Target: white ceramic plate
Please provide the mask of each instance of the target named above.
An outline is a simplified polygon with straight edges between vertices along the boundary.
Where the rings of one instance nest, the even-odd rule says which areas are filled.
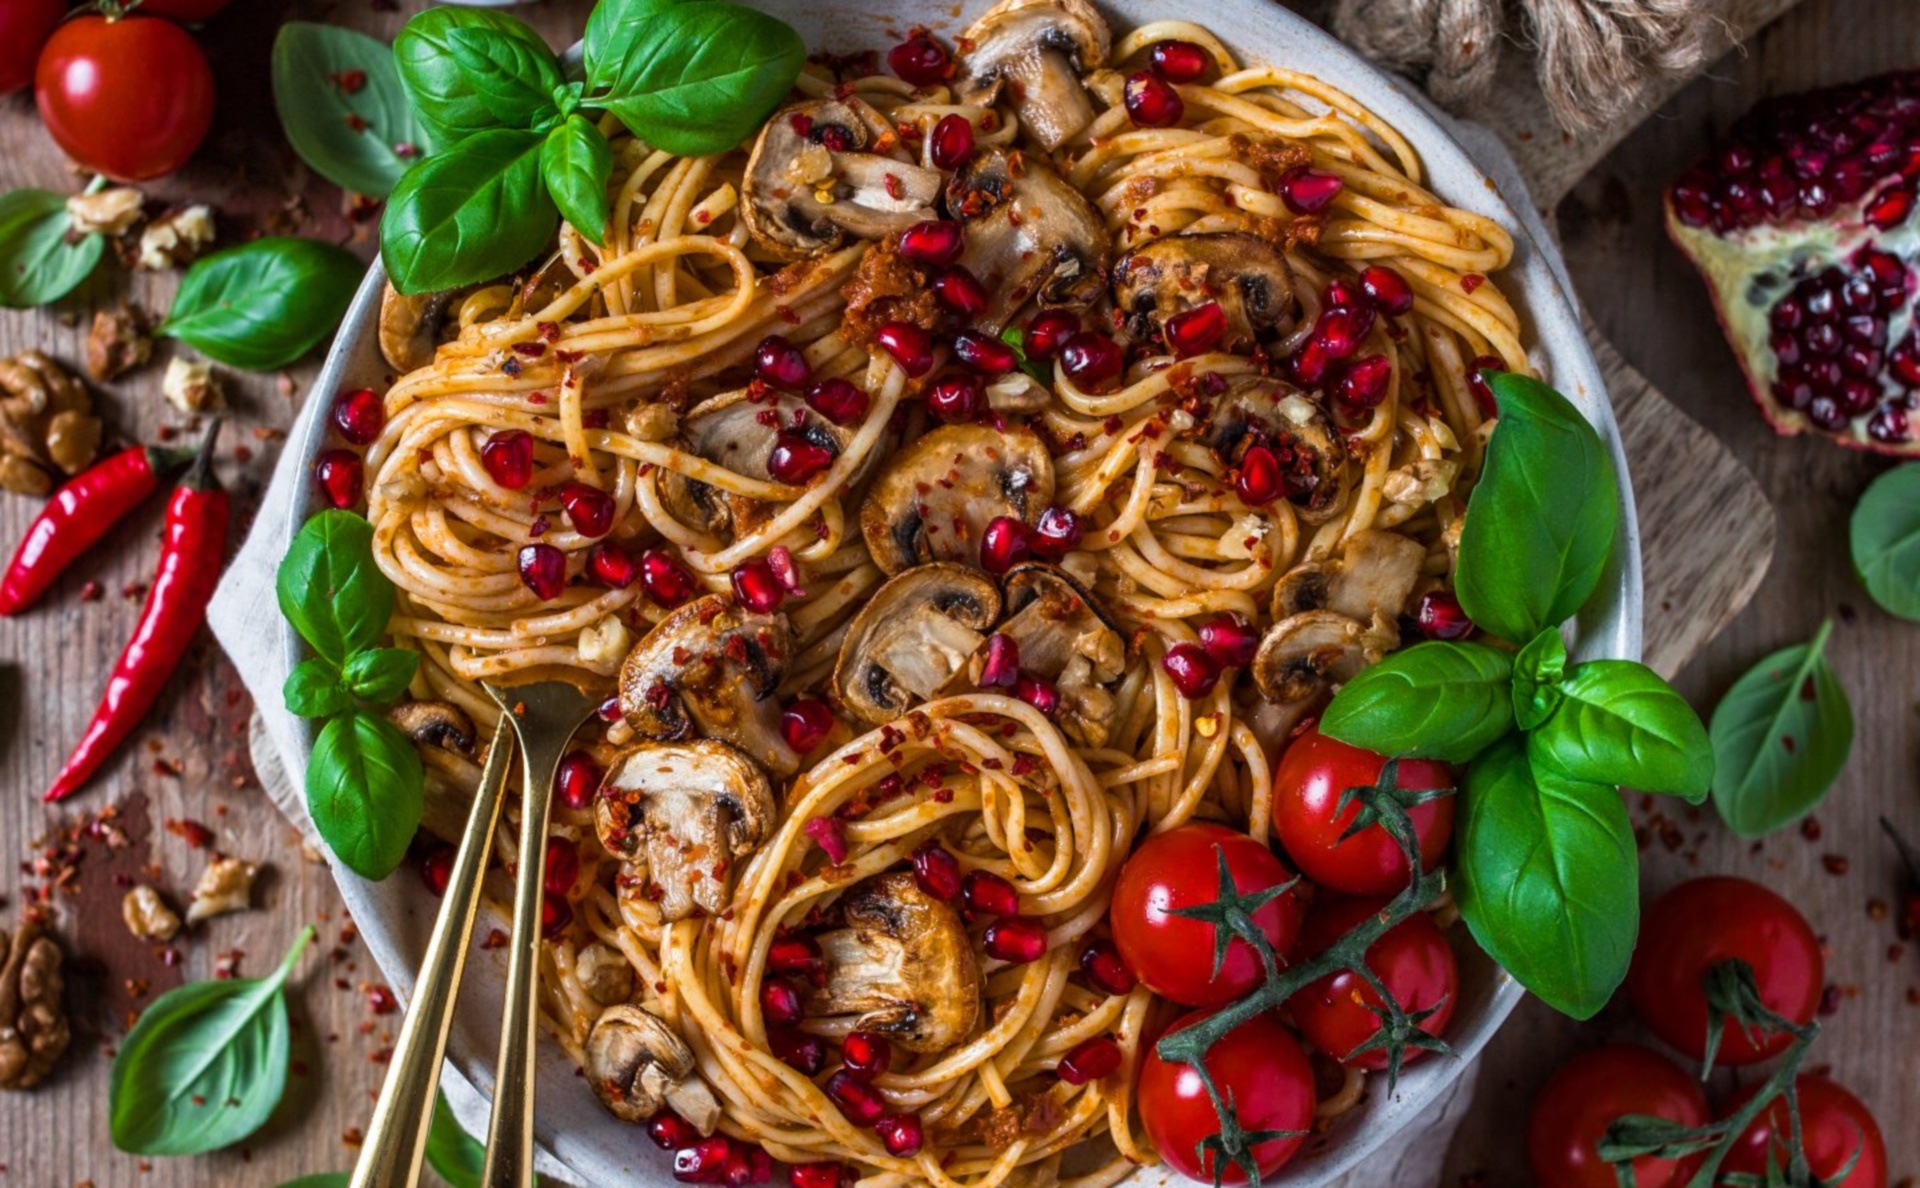
[[[1452,204],[1489,216],[1511,231],[1519,247],[1501,283],[1522,313],[1535,363],[1606,435],[1620,477],[1626,532],[1609,582],[1580,622],[1576,655],[1638,658],[1640,647],[1639,541],[1625,465],[1603,383],[1555,268],[1522,219],[1404,83],[1384,75],[1306,21],[1264,0],[1211,0],[1204,19],[1244,62],[1265,62],[1309,72],[1349,93],[1399,130],[1421,152],[1432,188]],[[1370,1096],[1274,1181],[1275,1188],[1309,1188],[1327,1183],[1393,1139],[1455,1080],[1517,1004],[1524,991],[1468,942],[1461,927],[1453,938],[1462,951],[1462,986],[1449,1040],[1461,1059],[1426,1059],[1407,1073],[1392,1099],[1377,1078]],[[539,1055],[537,1136],[545,1150],[584,1184],[672,1185],[667,1162],[637,1129],[617,1122],[600,1107],[556,1045],[543,1044]],[[797,27],[812,50],[885,49],[918,22],[952,33],[990,5],[990,0],[965,0],[922,8],[892,0],[751,0]],[[437,907],[406,870],[378,885],[335,866],[336,877],[373,956],[397,992],[408,995]],[[390,372],[378,352],[375,328],[384,274],[376,263],[356,299],[288,447],[310,460],[325,445],[327,394],[350,386],[385,387]],[[471,1083],[489,1093],[504,974],[503,954],[481,952],[472,963],[452,1035],[449,1057]],[[1117,29],[1171,15],[1159,0],[1105,0],[1100,4]],[[1165,1169],[1143,1169],[1127,1182],[1139,1188],[1185,1182]],[[295,527],[315,510],[311,483],[301,483],[291,509]],[[289,666],[300,658],[300,643],[289,627],[284,642]]]

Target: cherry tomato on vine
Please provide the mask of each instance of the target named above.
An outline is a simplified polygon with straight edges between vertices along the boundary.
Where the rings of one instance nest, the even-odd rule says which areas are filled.
[[[1216,1006],[1244,996],[1262,981],[1263,971],[1257,951],[1242,938],[1232,938],[1217,977],[1213,975],[1216,929],[1212,922],[1174,914],[1182,909],[1207,907],[1219,901],[1219,858],[1224,855],[1236,894],[1246,897],[1269,891],[1293,877],[1279,858],[1249,835],[1215,824],[1188,824],[1150,838],[1122,865],[1109,911],[1115,942],[1127,966],[1153,991],[1184,1006]],[[1289,889],[1252,911],[1252,918],[1283,963],[1294,942],[1303,909],[1297,894]]]
[[[33,82],[34,70],[40,51],[67,10],[64,0],[4,0],[0,5],[0,95],[9,94]]]
[[[1322,735],[1316,723],[1297,736],[1282,755],[1274,780],[1273,817],[1282,846],[1304,875],[1321,886],[1352,895],[1389,895],[1407,887],[1411,876],[1404,853],[1384,828],[1375,824],[1342,841],[1342,836],[1362,809],[1355,803],[1338,812],[1341,795],[1349,788],[1378,785],[1387,757]],[[1430,870],[1443,858],[1453,832],[1454,798],[1447,796],[1412,807],[1409,812],[1419,843],[1423,867]],[[1396,784],[1400,789],[1425,791],[1456,786],[1450,767],[1435,761],[1403,760],[1397,764]]]
[[[1711,967],[1730,959],[1744,960],[1752,967],[1762,1003],[1771,1011],[1802,1025],[1813,1018],[1824,984],[1824,961],[1817,938],[1805,919],[1791,904],[1760,884],[1732,877],[1704,877],[1679,884],[1648,908],[1626,986],[1634,1009],[1660,1039],[1686,1055],[1698,1060],[1705,1054],[1708,1008],[1701,981]],[[1756,1044],[1737,1023],[1726,1022],[1715,1062],[1720,1065],[1747,1065],[1779,1054],[1791,1044],[1790,1035],[1761,1032]]]
[[[1621,1045],[1598,1048],[1579,1054],[1556,1071],[1534,1103],[1527,1133],[1528,1158],[1535,1184],[1557,1188],[1617,1188],[1616,1168],[1599,1157],[1597,1144],[1615,1119],[1634,1114],[1663,1118],[1690,1128],[1706,1125],[1711,1115],[1700,1081],[1664,1056],[1640,1046]],[[1678,1162],[1641,1157],[1632,1162],[1636,1188],[1677,1188],[1691,1178],[1701,1162],[1698,1156]]]
[[[1459,988],[1456,958],[1440,929],[1425,912],[1417,912],[1389,930],[1366,950],[1366,963],[1408,1015],[1434,1012],[1417,1024],[1420,1030],[1436,1038],[1443,1036],[1453,1013]],[[1295,1022],[1308,1044],[1331,1057],[1363,1069],[1383,1070],[1389,1067],[1388,1052],[1376,1048],[1348,1058],[1380,1030],[1382,998],[1353,971],[1341,971],[1308,985],[1288,1001]],[[1387,906],[1388,900],[1323,897],[1310,908],[1296,951],[1302,960],[1317,956],[1341,937]],[[1427,1054],[1422,1048],[1408,1047],[1401,1062],[1408,1065]]]
[[[1803,1145],[1813,1177],[1830,1188],[1885,1188],[1887,1181],[1887,1155],[1883,1136],[1871,1111],[1851,1093],[1825,1077],[1801,1076],[1795,1080],[1801,1116]],[[1780,1167],[1786,1167],[1790,1122],[1786,1101],[1777,1097],[1738,1138],[1721,1166],[1722,1173],[1737,1172],[1765,1176],[1770,1148]],[[1763,1083],[1755,1082],[1730,1102],[1723,1116],[1729,1116],[1753,1098]],[[1858,1150],[1858,1159],[1844,1181],[1836,1178]]]
[[[211,123],[215,88],[208,61],[191,34],[167,20],[137,14],[112,19],[90,14],[70,20],[57,29],[40,56],[36,74],[36,97],[43,122],[58,145],[81,166],[125,182],[150,179],[178,170],[201,144]]]
[[[1263,1181],[1275,1173],[1296,1153],[1312,1128],[1316,1094],[1312,1068],[1294,1036],[1270,1013],[1256,1016],[1230,1032],[1209,1050],[1202,1063],[1224,1097],[1232,1099],[1239,1124],[1247,1131],[1268,1130],[1298,1132],[1300,1137],[1275,1139],[1257,1144],[1251,1150]],[[1136,1102],[1146,1131],[1167,1164],[1188,1177],[1210,1184],[1214,1181],[1214,1156],[1210,1151],[1203,1162],[1197,1144],[1220,1131],[1220,1118],[1201,1078],[1191,1065],[1165,1062],[1150,1048],[1140,1070]],[[1190,1012],[1167,1030],[1169,1035],[1206,1019],[1213,1011]],[[1231,1162],[1220,1171],[1222,1184],[1246,1184],[1247,1176]]]
[[[146,15],[164,17],[177,22],[195,24],[205,21],[229,5],[232,0],[141,0],[137,11]]]

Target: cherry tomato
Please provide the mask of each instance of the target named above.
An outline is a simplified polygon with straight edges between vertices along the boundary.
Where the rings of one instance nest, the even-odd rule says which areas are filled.
[[[1705,1125],[1711,1114],[1700,1082],[1663,1055],[1639,1046],[1620,1045],[1593,1049],[1577,1056],[1557,1070],[1533,1105],[1527,1136],[1528,1156],[1534,1183],[1555,1188],[1617,1188],[1615,1167],[1601,1159],[1596,1146],[1613,1121],[1628,1114],[1664,1118],[1690,1128]],[[1637,1188],[1679,1188],[1697,1171],[1701,1156],[1675,1162],[1642,1157],[1632,1163]]]
[[[1824,984],[1824,962],[1816,936],[1802,915],[1781,897],[1757,883],[1730,877],[1707,877],[1684,882],[1667,893],[1646,911],[1642,932],[1626,986],[1635,1011],[1663,1041],[1696,1061],[1704,1056],[1708,1009],[1701,981],[1709,968],[1729,959],[1742,959],[1752,967],[1762,1003],[1770,1010],[1799,1024],[1813,1018]],[[1756,1045],[1737,1023],[1726,1022],[1715,1062],[1721,1065],[1747,1065],[1780,1054],[1792,1041],[1787,1034],[1762,1033]]]
[[[1262,981],[1263,971],[1257,951],[1238,936],[1231,941],[1218,976],[1214,976],[1215,924],[1178,915],[1177,910],[1217,903],[1219,888],[1219,856],[1224,854],[1236,893],[1246,896],[1276,887],[1293,877],[1278,857],[1251,837],[1217,824],[1188,824],[1150,838],[1125,862],[1115,886],[1110,914],[1115,941],[1128,968],[1155,993],[1187,1006],[1217,1006],[1244,996]],[[1291,889],[1253,911],[1253,919],[1283,962],[1298,932],[1303,906]]]
[[[1254,1145],[1252,1153],[1263,1181],[1279,1170],[1299,1149],[1312,1127],[1316,1093],[1312,1067],[1292,1034],[1270,1013],[1256,1016],[1232,1031],[1208,1051],[1203,1064],[1222,1094],[1233,1101],[1240,1125],[1248,1131],[1269,1130],[1301,1132],[1301,1137],[1276,1139]],[[1197,1144],[1220,1130],[1220,1118],[1196,1070],[1187,1064],[1165,1062],[1151,1048],[1142,1064],[1137,1087],[1138,1109],[1147,1133],[1168,1165],[1190,1178],[1211,1184],[1214,1180],[1214,1157],[1210,1151],[1203,1162]],[[1168,1035],[1206,1019],[1213,1012],[1201,1009],[1182,1017],[1168,1031]],[[1224,1184],[1247,1183],[1245,1173],[1232,1163],[1220,1170]]]
[[[1856,1096],[1824,1077],[1800,1076],[1795,1081],[1801,1115],[1803,1145],[1813,1177],[1830,1188],[1885,1188],[1888,1179],[1885,1142],[1874,1116]],[[1774,1099],[1741,1135],[1721,1165],[1722,1173],[1742,1172],[1764,1177],[1770,1149],[1781,1168],[1787,1165],[1790,1120],[1785,1099]],[[1733,1114],[1756,1094],[1762,1084],[1758,1081],[1734,1097],[1724,1114]],[[1836,1178],[1857,1150],[1859,1157],[1844,1181]]]
[[[154,17],[131,15],[112,20],[87,14],[69,21],[58,28],[40,56],[36,76],[37,102],[44,123],[58,145],[81,166],[123,181],[147,180],[175,171],[192,155],[206,135],[213,113],[214,83],[207,60],[192,36],[174,23]]]
[[[1273,815],[1282,846],[1304,875],[1319,885],[1351,895],[1390,895],[1408,886],[1411,873],[1399,845],[1377,824],[1343,841],[1342,836],[1361,810],[1357,803],[1337,812],[1341,795],[1349,788],[1377,785],[1387,758],[1327,737],[1315,725],[1305,730],[1287,747],[1275,775]],[[1443,858],[1452,834],[1455,801],[1449,796],[1418,805],[1408,811],[1418,837],[1423,867],[1430,870]],[[1397,787],[1409,790],[1432,790],[1456,786],[1449,766],[1426,760],[1401,760],[1397,768]]]
[[[33,82],[34,68],[40,51],[66,12],[65,0],[0,0],[0,94],[10,94]]]
[[[232,0],[141,0],[138,11],[144,15],[164,17],[177,22],[195,24],[205,21],[226,7]]]
[[[1434,1012],[1419,1023],[1419,1029],[1437,1038],[1443,1035],[1453,1013],[1458,990],[1457,960],[1441,931],[1425,912],[1418,912],[1392,928],[1366,949],[1366,964],[1409,1015],[1430,1009]],[[1385,1050],[1370,1050],[1348,1060],[1349,1055],[1374,1036],[1381,1026],[1381,997],[1353,971],[1341,971],[1306,986],[1289,1001],[1294,1020],[1308,1044],[1344,1063],[1371,1070],[1386,1070],[1390,1062]],[[1387,905],[1387,900],[1323,897],[1312,906],[1302,930],[1298,951],[1303,960],[1316,955]],[[1408,1048],[1402,1062],[1407,1065],[1427,1054],[1422,1049]]]

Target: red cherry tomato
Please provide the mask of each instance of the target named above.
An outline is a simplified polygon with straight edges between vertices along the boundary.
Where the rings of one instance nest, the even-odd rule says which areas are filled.
[[[1316,1094],[1313,1070],[1294,1036],[1270,1014],[1262,1014],[1239,1026],[1210,1049],[1203,1063],[1223,1095],[1232,1099],[1240,1125],[1248,1131],[1269,1130],[1301,1132],[1301,1137],[1272,1140],[1254,1145],[1252,1152],[1263,1181],[1274,1174],[1296,1153],[1312,1128]],[[1139,1074],[1137,1097],[1144,1128],[1168,1165],[1190,1178],[1210,1184],[1214,1181],[1214,1157],[1210,1151],[1203,1162],[1197,1145],[1220,1130],[1220,1118],[1196,1070],[1184,1063],[1167,1063],[1150,1049]],[[1169,1035],[1203,1020],[1213,1012],[1202,1010],[1184,1016],[1167,1031]],[[1231,1163],[1221,1170],[1221,1182],[1232,1185],[1248,1182],[1243,1171]]]
[[[87,14],[64,23],[54,34],[40,56],[36,76],[37,102],[44,123],[58,145],[81,166],[123,181],[145,180],[171,173],[187,161],[203,140],[211,122],[214,98],[213,78],[205,56],[190,34],[167,20],[135,14],[113,20]]]
[[[138,11],[144,15],[164,17],[177,22],[195,24],[205,21],[226,7],[232,0],[141,0]]]
[[[1596,1146],[1613,1121],[1628,1114],[1664,1118],[1690,1128],[1705,1125],[1711,1114],[1700,1082],[1666,1057],[1645,1048],[1622,1045],[1594,1049],[1576,1056],[1557,1071],[1534,1103],[1527,1133],[1528,1156],[1534,1183],[1555,1188],[1617,1188],[1615,1167],[1601,1159]],[[1677,1162],[1641,1157],[1632,1163],[1637,1188],[1679,1188],[1697,1171],[1701,1156]]]
[[[1705,877],[1679,884],[1648,909],[1627,983],[1628,995],[1637,1013],[1661,1040],[1696,1060],[1704,1056],[1708,1009],[1701,981],[1709,968],[1729,959],[1742,959],[1752,967],[1762,1003],[1775,1013],[1802,1025],[1813,1018],[1824,984],[1824,962],[1817,937],[1801,914],[1783,898],[1757,883],[1730,877]],[[1747,1065],[1780,1054],[1792,1041],[1786,1034],[1761,1033],[1756,1045],[1738,1024],[1726,1023],[1715,1063],[1722,1065]]]
[[[1337,812],[1340,798],[1347,789],[1378,784],[1387,758],[1322,735],[1316,725],[1303,732],[1287,747],[1276,772],[1273,805],[1274,823],[1285,851],[1305,876],[1321,886],[1351,895],[1390,895],[1406,887],[1411,877],[1404,854],[1383,827],[1374,825],[1343,841],[1342,836],[1361,810],[1357,803]],[[1408,810],[1420,845],[1423,868],[1431,870],[1444,856],[1453,830],[1454,798],[1443,797]],[[1421,760],[1401,760],[1397,768],[1397,786],[1411,791],[1455,787],[1453,772],[1443,763]]]
[[[1366,964],[1409,1015],[1432,1009],[1433,1013],[1419,1023],[1419,1029],[1435,1037],[1443,1036],[1453,1013],[1458,990],[1457,960],[1441,931],[1426,913],[1418,912],[1392,928],[1366,950]],[[1386,1051],[1372,1049],[1351,1059],[1347,1057],[1380,1030],[1382,998],[1355,973],[1343,970],[1306,986],[1289,1001],[1294,1020],[1307,1043],[1336,1059],[1363,1069],[1383,1070],[1390,1064]],[[1302,959],[1314,956],[1386,906],[1387,900],[1325,898],[1315,902],[1302,929],[1298,951]],[[1408,1048],[1402,1062],[1407,1065],[1427,1054],[1419,1048]]]
[[[1261,982],[1264,973],[1257,952],[1242,938],[1231,940],[1218,976],[1214,976],[1215,924],[1174,914],[1179,910],[1216,903],[1219,889],[1219,855],[1224,855],[1236,891],[1243,896],[1274,888],[1293,876],[1272,852],[1246,834],[1215,824],[1188,824],[1150,838],[1125,863],[1116,882],[1110,913],[1115,941],[1126,964],[1151,991],[1188,1006],[1217,1006],[1244,996]],[[1298,933],[1303,906],[1291,889],[1256,910],[1252,918],[1283,961]]]
[[[42,48],[67,10],[64,0],[0,0],[0,94],[10,94],[33,82],[35,64]]]
[[[1801,1114],[1803,1148],[1815,1179],[1834,1188],[1885,1188],[1888,1180],[1885,1141],[1873,1115],[1857,1097],[1825,1077],[1799,1076],[1795,1081]],[[1770,1148],[1779,1166],[1786,1167],[1791,1122],[1784,1099],[1774,1099],[1741,1135],[1721,1165],[1722,1173],[1742,1172],[1764,1177]],[[1762,1085],[1756,1081],[1729,1103],[1725,1114],[1730,1116],[1753,1097]],[[1836,1178],[1858,1150],[1858,1159],[1844,1181]]]

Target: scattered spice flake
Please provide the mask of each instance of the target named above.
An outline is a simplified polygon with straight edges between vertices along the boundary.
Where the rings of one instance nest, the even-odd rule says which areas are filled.
[[[1460,284],[1463,291],[1468,294],[1473,293],[1486,282],[1487,278],[1483,275],[1475,273],[1469,273],[1462,276]]]
[[[357,69],[352,69],[334,73],[329,79],[343,92],[350,95],[359,93],[365,86],[367,82],[367,76],[365,71]]]
[[[1804,839],[1810,842],[1816,842],[1822,837],[1823,829],[1818,819],[1812,816],[1808,816],[1801,821],[1800,832]]]
[[[190,819],[167,819],[163,825],[168,832],[180,837],[193,849],[208,849],[216,837],[209,828],[197,821]]]
[[[1848,873],[1850,866],[1850,861],[1845,855],[1829,853],[1822,856],[1822,865],[1829,874],[1835,876],[1843,876]]]

